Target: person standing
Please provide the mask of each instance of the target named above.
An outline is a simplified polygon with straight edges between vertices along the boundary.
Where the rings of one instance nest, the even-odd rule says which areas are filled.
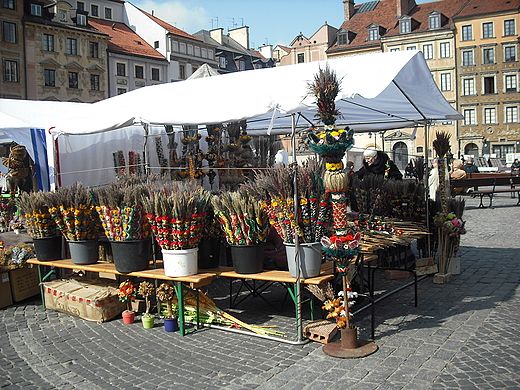
[[[394,163],[385,152],[379,151],[371,147],[366,149],[363,153],[364,158],[363,165],[355,174],[361,179],[368,174],[381,175],[388,179],[402,180],[402,174]]]

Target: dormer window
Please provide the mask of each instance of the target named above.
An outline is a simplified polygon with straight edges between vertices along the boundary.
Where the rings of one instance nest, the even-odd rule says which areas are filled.
[[[336,45],[340,46],[349,44],[352,42],[356,35],[354,32],[344,29],[340,29],[337,33],[337,41]]]
[[[441,27],[441,15],[438,11],[434,11],[429,15],[428,19],[429,25],[429,30],[438,29]]]
[[[41,16],[42,14],[42,6],[38,4],[31,4],[31,15],[37,16]]]
[[[368,32],[368,40],[371,41],[379,40],[379,33],[377,28],[370,28]]]
[[[86,26],[87,24],[87,16],[84,14],[80,14],[78,13],[76,17],[76,24],[80,26]]]
[[[400,33],[402,34],[411,32],[411,18],[409,17],[404,17],[400,20],[399,24],[400,28]]]
[[[348,37],[347,33],[342,33],[337,35],[339,36],[337,37],[338,41],[338,45],[343,46],[341,45],[346,45],[350,42],[348,42]]]

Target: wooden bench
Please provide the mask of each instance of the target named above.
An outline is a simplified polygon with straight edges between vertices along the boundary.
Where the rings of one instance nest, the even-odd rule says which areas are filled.
[[[470,177],[459,180],[450,180],[451,193],[457,195],[480,197],[480,201],[479,208],[483,208],[487,207],[492,208],[493,196],[498,193],[511,193],[513,197],[517,196],[518,200],[516,205],[520,205],[520,176],[508,174],[476,173],[467,175]],[[455,192],[455,188],[461,188],[470,189],[469,191],[457,194]],[[489,199],[489,205],[484,207],[483,200],[486,195]],[[483,189],[480,187],[488,187]],[[475,188],[475,190],[471,190],[471,188]]]

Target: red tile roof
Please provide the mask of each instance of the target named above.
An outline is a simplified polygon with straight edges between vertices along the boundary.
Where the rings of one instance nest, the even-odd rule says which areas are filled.
[[[181,36],[195,40],[200,41],[202,41],[200,39],[183,31],[183,30],[179,29],[160,19],[137,7],[136,8],[138,9],[157,23],[162,27],[166,29],[169,33]]]
[[[368,41],[368,26],[372,24],[376,24],[382,27],[386,30],[383,35],[387,36],[399,33],[399,16],[397,14],[397,0],[379,0],[374,8],[370,7],[368,11],[363,12],[359,12],[360,8],[365,4],[355,5],[356,11],[350,20],[343,22],[341,28],[355,33],[355,37],[348,45],[332,47],[329,51],[342,50],[350,48],[374,45],[380,45],[380,40],[372,41]],[[412,30],[412,32],[424,31],[428,30],[428,14],[433,11],[438,11],[446,17],[451,18],[461,9],[467,0],[442,0],[417,5],[411,0],[412,9],[406,14],[418,23],[417,27]],[[449,20],[440,27],[445,28],[449,27]]]
[[[487,13],[493,13],[502,11],[519,10],[520,6],[520,0],[469,0],[468,4],[464,8],[457,16],[460,17],[482,14]]]
[[[256,50],[250,49],[250,51],[256,55],[261,59],[265,59],[265,58],[260,52]]]
[[[157,59],[162,59],[166,60],[166,58],[157,51],[131,29],[123,23],[109,21],[97,19],[89,18],[89,24],[101,32],[110,36],[111,38],[108,43],[108,48],[112,51],[151,57]]]

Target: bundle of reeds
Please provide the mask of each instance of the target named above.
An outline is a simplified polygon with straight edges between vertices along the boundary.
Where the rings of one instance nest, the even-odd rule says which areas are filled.
[[[170,185],[160,184],[150,188],[150,196],[141,198],[148,220],[151,225],[154,236],[161,248],[166,250],[177,249],[189,249],[196,248],[202,236],[202,230],[207,207],[211,194],[199,185],[191,183],[172,182]]]
[[[44,192],[40,191],[27,193],[23,191],[15,202],[24,219],[28,234],[34,238],[53,237],[59,234],[55,221],[52,219]]]
[[[220,225],[227,243],[231,245],[253,245],[266,240],[269,232],[269,221],[266,214],[261,207],[259,202],[255,199],[246,190],[240,189],[237,191],[227,191],[212,197],[211,202],[215,215],[220,222]]]

